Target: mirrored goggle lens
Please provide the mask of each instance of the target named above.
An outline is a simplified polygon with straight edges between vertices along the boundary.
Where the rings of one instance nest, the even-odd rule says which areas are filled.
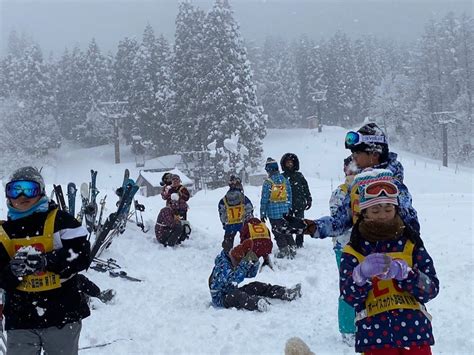
[[[398,196],[398,190],[397,186],[392,183],[386,182],[377,182],[368,185],[365,190],[365,193],[367,197],[376,197],[382,194],[383,192],[386,196],[390,197],[394,197]]]
[[[346,148],[349,148],[360,143],[360,134],[356,132],[351,131],[346,134],[345,143]]]
[[[22,194],[28,198],[33,198],[39,196],[41,192],[40,186],[37,182],[31,181],[21,180],[23,181],[12,181],[6,185],[6,194],[7,198],[11,198],[16,199]]]

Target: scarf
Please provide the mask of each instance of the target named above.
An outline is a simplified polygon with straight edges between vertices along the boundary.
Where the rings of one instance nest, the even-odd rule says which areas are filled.
[[[404,223],[397,213],[396,216],[390,221],[386,222],[382,222],[370,220],[366,220],[362,219],[359,225],[359,230],[362,237],[367,240],[371,242],[384,241],[395,240],[399,239],[402,235],[404,231],[405,227]]]
[[[33,213],[40,212],[47,212],[49,208],[49,200],[47,196],[43,196],[42,198],[35,203],[32,207],[25,211],[21,211],[15,208],[11,205],[10,201],[7,202],[8,212],[8,218],[12,220],[15,220],[23,218],[32,215]]]

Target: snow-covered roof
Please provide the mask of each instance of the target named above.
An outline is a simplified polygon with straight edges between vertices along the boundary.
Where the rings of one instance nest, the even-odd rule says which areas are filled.
[[[148,160],[146,162],[147,170],[148,168],[153,169],[158,169],[162,170],[167,169],[173,169],[178,164],[181,162],[181,155],[166,155],[168,156],[163,156]]]
[[[164,174],[168,172],[172,174],[175,174],[180,176],[183,185],[192,185],[193,181],[177,168],[174,168],[174,169],[163,171],[158,172],[154,171],[142,171],[141,170],[140,175],[144,178],[151,184],[155,187],[161,186],[160,185],[161,179],[163,175]]]

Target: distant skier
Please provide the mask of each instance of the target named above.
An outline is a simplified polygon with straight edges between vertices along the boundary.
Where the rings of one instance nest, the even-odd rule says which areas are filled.
[[[310,209],[312,205],[312,198],[307,181],[303,175],[299,170],[300,165],[297,155],[292,153],[287,153],[282,156],[280,163],[283,174],[288,180],[290,182],[292,194],[291,207],[291,212],[293,216],[300,218],[304,218],[304,211]],[[303,248],[303,234],[298,234],[295,239],[297,248]]]
[[[175,193],[178,194],[179,199],[178,200],[178,209],[179,215],[183,220],[187,220],[187,216],[188,206],[187,202],[190,198],[190,194],[187,188],[182,185],[179,175],[173,174],[171,177],[171,185],[165,184],[165,185],[161,193],[162,198],[167,201],[168,206],[171,202],[171,195]]]
[[[232,249],[234,242],[235,235],[241,230],[245,219],[253,215],[253,206],[251,201],[244,195],[243,188],[240,178],[233,175],[231,175],[228,183],[229,189],[224,197],[219,201],[218,208],[220,220],[225,231],[222,246],[223,249],[228,252]]]
[[[179,197],[177,193],[173,193],[170,197],[170,201],[168,205],[161,209],[160,214],[159,212],[155,226],[155,236],[158,241],[165,246],[174,246],[181,243],[189,237],[191,230],[189,224],[185,221],[181,220],[179,213]]]
[[[262,188],[260,206],[260,219],[263,223],[268,218],[272,227],[272,231],[274,235],[279,251],[276,256],[278,258],[293,258],[296,254],[295,240],[291,234],[281,234],[280,229],[285,223],[283,216],[290,212],[292,197],[292,192],[290,183],[283,175],[279,173],[278,163],[273,158],[267,158],[265,169],[268,173],[268,177],[264,182]]]
[[[257,246],[250,238],[242,243],[233,248],[229,253],[223,250],[215,259],[215,265],[209,279],[209,285],[213,306],[218,307],[242,309],[264,312],[268,310],[268,301],[264,298],[274,298],[288,301],[292,301],[301,296],[301,285],[298,284],[291,288],[254,281],[241,287],[237,286],[246,278],[252,278],[256,276],[260,266],[259,257],[266,256],[271,252],[271,248],[268,248],[268,244]]]

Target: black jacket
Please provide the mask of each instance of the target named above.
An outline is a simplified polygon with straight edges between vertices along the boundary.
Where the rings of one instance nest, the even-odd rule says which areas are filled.
[[[286,153],[281,159],[280,163],[283,173],[282,173],[289,181],[291,186],[292,192],[292,210],[295,214],[303,213],[307,205],[311,205],[312,199],[311,194],[309,190],[308,184],[305,178],[302,173],[298,171],[299,169],[299,159],[295,154],[291,153]],[[294,165],[292,170],[289,170],[285,165],[285,160],[292,159]]]
[[[6,321],[5,326],[7,330],[16,329],[37,329],[55,326],[61,327],[68,323],[75,322],[90,315],[90,310],[79,293],[76,273],[87,268],[89,263],[90,244],[87,239],[87,231],[75,218],[63,211],[58,211],[56,217],[54,225],[54,250],[47,253],[47,270],[59,274],[62,280],[60,288],[41,292],[26,292],[16,289],[20,281],[12,273],[9,266],[10,258],[3,244],[0,243],[0,287],[5,290],[5,303],[3,312]],[[23,218],[4,222],[2,226],[10,239],[21,238],[42,234],[47,215],[55,206],[51,204],[48,212],[39,212]]]

